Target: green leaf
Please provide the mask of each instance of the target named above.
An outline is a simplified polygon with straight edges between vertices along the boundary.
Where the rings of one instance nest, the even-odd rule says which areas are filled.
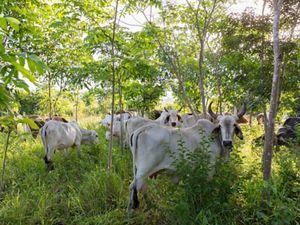
[[[0,36],[0,52],[5,52],[5,49],[3,45],[3,38],[4,37]]]
[[[27,84],[24,80],[19,79],[15,81],[14,82],[14,83],[16,87],[24,89],[26,92],[30,93],[30,92],[29,88]]]
[[[24,66],[25,62],[25,61],[24,57],[20,57],[19,55],[19,62],[21,66]]]
[[[29,55],[29,57],[32,61],[33,62],[35,63],[35,69],[41,74],[45,73],[43,72],[49,69],[48,68],[46,64],[39,59],[39,57],[33,54],[31,55]]]
[[[30,127],[34,129],[39,129],[39,128],[33,120],[28,118],[23,118],[25,119],[18,119],[17,121],[18,123],[22,123],[25,124],[25,123],[29,124]]]
[[[60,26],[64,24],[63,23],[61,20],[58,20],[54,22],[50,25],[50,27],[54,27],[55,28]]]
[[[16,62],[14,61],[12,61],[11,64],[16,67],[17,70],[23,74],[23,76],[29,80],[34,84],[35,84],[35,79],[27,69],[26,69],[22,66]]]
[[[5,18],[4,17],[0,17],[0,27],[5,31],[7,31],[7,23]]]
[[[11,17],[6,17],[7,22],[12,26],[15,31],[19,31],[19,27],[20,21],[15,18]]]
[[[27,58],[27,63],[31,72],[35,72],[36,70],[36,63],[32,60],[29,58]]]

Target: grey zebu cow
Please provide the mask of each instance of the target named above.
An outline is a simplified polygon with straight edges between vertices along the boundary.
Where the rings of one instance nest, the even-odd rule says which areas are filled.
[[[80,154],[80,145],[85,144],[90,145],[98,143],[98,135],[96,131],[92,130],[86,130],[79,127],[78,123],[74,122],[67,123],[50,120],[50,121],[46,122],[41,131],[41,135],[44,148],[45,152],[45,162],[47,165],[48,169],[53,169],[51,158],[54,153],[56,149],[67,149],[70,147],[76,147],[78,157]]]
[[[229,158],[229,153],[233,145],[233,135],[235,134],[241,139],[243,139],[243,135],[241,130],[236,121],[245,114],[246,109],[244,105],[238,114],[234,116],[226,115],[225,116],[221,115],[217,117],[211,110],[211,103],[208,111],[212,117],[218,121],[216,125],[207,120],[203,119],[198,120],[195,125],[189,128],[177,129],[170,127],[162,126],[155,124],[144,126],[136,130],[130,137],[130,145],[133,157],[133,167],[134,179],[130,186],[130,191],[129,214],[133,208],[137,208],[139,204],[137,194],[143,187],[147,178],[152,175],[164,169],[174,171],[176,171],[174,164],[179,157],[180,151],[179,141],[184,141],[187,150],[193,152],[201,142],[209,140],[213,135],[213,139],[211,140],[207,151],[210,156],[210,168],[212,168],[209,175],[212,176],[215,163],[217,158],[222,155],[227,159]]]
[[[179,110],[170,109],[170,110],[165,109],[156,120],[152,120],[147,118],[137,116],[135,117],[130,118],[123,123],[123,130],[125,134],[126,138],[125,142],[128,143],[129,137],[134,131],[140,127],[150,123],[160,124],[161,125],[177,127],[181,126],[181,117],[179,114]],[[121,122],[119,121],[114,121],[113,131],[112,132],[114,137],[120,137],[121,133]],[[110,138],[110,131],[107,131],[105,135],[107,140],[111,139]]]
[[[182,116],[182,126],[180,127],[184,128],[191,127],[197,122],[197,118],[200,119],[205,119],[205,118],[204,114],[196,114],[196,115],[196,119],[195,117],[193,114],[187,114]],[[206,119],[212,122],[213,122],[213,120],[210,115],[206,115]]]
[[[115,113],[115,121],[121,121],[121,117],[123,117],[123,120],[126,120],[132,117],[133,116],[132,113],[128,112],[124,112],[120,113]],[[110,113],[105,115],[105,118],[100,121],[100,125],[107,127],[109,127],[111,123],[111,117],[112,117]]]
[[[155,120],[152,120],[141,117],[134,117],[130,119],[125,122],[125,129],[127,140],[129,143],[129,139],[132,133],[139,128],[146,125],[151,124],[155,124],[165,126],[180,127],[182,124],[181,116],[179,114],[180,110],[175,110],[173,109],[169,110],[165,109],[160,115],[160,117]]]

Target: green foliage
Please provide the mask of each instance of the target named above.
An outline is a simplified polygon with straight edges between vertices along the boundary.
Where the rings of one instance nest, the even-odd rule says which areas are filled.
[[[272,182],[268,187],[261,179],[261,167],[260,163],[261,153],[259,148],[251,151],[250,144],[255,135],[257,127],[250,128],[242,127],[246,142],[236,142],[229,163],[224,163],[222,158],[218,161],[213,179],[208,178],[208,166],[209,157],[205,150],[206,142],[202,143],[194,153],[187,153],[184,143],[180,143],[182,147],[181,159],[177,162],[180,180],[175,186],[165,174],[159,175],[157,179],[148,181],[148,201],[141,199],[141,207],[136,210],[131,219],[127,218],[128,187],[132,179],[131,153],[127,148],[122,154],[116,142],[113,151],[113,168],[110,174],[106,172],[107,154],[107,142],[104,137],[105,129],[95,124],[95,118],[91,117],[80,121],[81,126],[90,129],[96,129],[99,135],[99,143],[95,146],[83,146],[81,159],[77,157],[75,151],[71,149],[68,157],[64,157],[62,151],[56,151],[53,158],[55,169],[48,173],[43,159],[44,155],[40,139],[35,140],[22,135],[17,137],[13,132],[10,146],[5,177],[6,184],[4,192],[0,192],[0,224],[54,224],[58,223],[67,224],[136,224],[296,224],[299,219],[299,159],[298,152],[290,152],[294,149],[283,148],[274,155]],[[3,157],[3,146],[5,135],[0,133],[0,163]],[[262,194],[267,187],[270,191],[269,199],[263,201]]]

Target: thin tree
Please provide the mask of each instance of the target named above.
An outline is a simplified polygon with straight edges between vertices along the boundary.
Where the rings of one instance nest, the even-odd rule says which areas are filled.
[[[190,9],[193,13],[195,17],[195,25],[197,32],[198,39],[200,48],[199,47],[198,64],[199,68],[198,81],[198,85],[200,90],[201,96],[202,108],[204,116],[206,117],[206,104],[205,99],[206,99],[205,95],[204,80],[204,54],[205,42],[207,38],[208,32],[209,27],[212,21],[212,17],[217,5],[218,0],[213,0],[211,9],[209,12],[203,0],[198,0],[198,4],[195,10],[191,3],[187,0],[186,1]],[[200,9],[201,3],[205,12],[204,17],[204,23],[202,27],[201,28],[200,17]]]
[[[48,90],[49,106],[49,118],[52,118],[52,108],[51,97],[52,99],[51,94],[51,73],[50,71],[46,72],[48,73]]]
[[[155,40],[159,47],[162,51],[166,57],[168,62],[171,66],[170,71],[172,71],[175,75],[178,81],[178,82],[180,93],[179,93],[187,107],[188,107],[196,119],[198,119],[196,115],[196,111],[193,106],[191,99],[188,97],[186,89],[184,83],[184,77],[181,63],[178,54],[175,50],[167,50],[164,46],[162,42],[159,38],[158,32],[154,29],[155,32],[157,32],[157,35],[155,36]],[[142,9],[138,10],[143,14],[147,22],[150,26],[153,26],[153,24]]]
[[[263,180],[268,181],[271,177],[272,150],[273,144],[274,124],[277,112],[278,104],[277,104],[279,93],[278,95],[279,90],[280,72],[281,62],[280,58],[279,37],[279,33],[280,13],[283,0],[273,0],[273,11],[274,15],[273,28],[273,41],[274,63],[274,72],[273,76],[271,96],[270,103],[270,109],[269,116],[265,138],[263,158]]]
[[[111,48],[112,68],[112,96],[111,111],[111,115],[110,138],[108,153],[108,158],[107,167],[109,172],[111,171],[112,163],[112,158],[113,134],[112,136],[113,128],[114,115],[115,99],[115,80],[116,70],[115,66],[116,66],[115,58],[115,54],[114,50],[115,46],[116,20],[117,20],[118,8],[119,0],[116,0],[115,14],[114,17],[112,35],[111,44]]]
[[[4,157],[2,165],[1,181],[0,186],[0,191],[3,191],[4,189],[4,177],[6,165],[7,153],[9,142],[9,140],[11,132],[11,128],[9,128],[7,134],[6,140],[4,148]]]

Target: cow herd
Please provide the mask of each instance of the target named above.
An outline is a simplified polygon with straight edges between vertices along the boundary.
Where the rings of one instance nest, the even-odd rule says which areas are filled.
[[[109,140],[111,136],[119,138],[123,131],[125,144],[129,146],[132,154],[133,164],[133,180],[130,186],[130,192],[129,211],[138,207],[139,202],[137,193],[140,191],[145,192],[145,182],[150,177],[156,176],[159,171],[166,170],[176,172],[176,168],[173,163],[178,160],[183,142],[185,148],[190,152],[194,151],[204,142],[210,144],[205,148],[209,156],[209,177],[213,175],[216,159],[223,156],[225,161],[229,161],[230,152],[234,144],[234,140],[233,136],[236,135],[239,139],[243,139],[243,134],[239,124],[242,123],[249,123],[249,118],[245,114],[247,105],[243,104],[239,111],[232,115],[228,114],[220,115],[214,113],[211,107],[211,102],[208,107],[208,114],[205,119],[203,114],[192,114],[180,115],[180,110],[169,109],[165,109],[153,120],[146,118],[132,115],[132,113],[124,112],[117,115],[114,120],[112,129],[106,132],[106,139]],[[288,118],[281,129],[280,127],[276,134],[277,144],[287,144],[292,140],[296,138],[296,127],[300,120],[297,118]],[[109,127],[111,122],[111,116],[107,115],[99,124]],[[258,124],[264,124],[264,117],[260,113],[257,118]]]
[[[169,109],[164,108],[164,111],[156,111],[154,120],[139,116],[132,112],[122,112],[114,115],[113,125],[111,123],[112,119],[109,113],[100,121],[100,125],[113,128],[106,131],[105,138],[109,141],[111,137],[119,138],[123,135],[123,144],[128,146],[131,151],[133,163],[133,179],[130,185],[129,212],[139,206],[139,202],[137,193],[141,191],[145,192],[146,188],[145,184],[147,179],[154,176],[162,170],[168,170],[176,174],[176,167],[174,163],[178,160],[183,147],[191,154],[202,146],[204,151],[209,155],[208,176],[212,177],[217,158],[223,157],[224,161],[228,161],[230,157],[230,153],[234,145],[234,135],[243,140],[243,134],[239,123],[247,123],[246,106],[244,103],[233,115],[227,114],[222,115],[214,113],[212,109],[212,102],[208,107],[208,114],[205,116],[201,113],[180,115],[181,110]],[[98,133],[93,130],[87,130],[80,127],[77,122],[69,122],[65,119],[61,117],[55,116],[50,119],[37,116],[28,117],[33,120],[39,129],[37,129],[27,124],[24,125],[24,130],[31,133],[35,139],[40,132],[45,154],[45,160],[48,170],[53,170],[52,156],[56,150],[64,150],[66,155],[69,147],[76,147],[78,156],[80,156],[80,146],[83,144],[92,145],[97,144],[99,140]],[[292,141],[300,142],[297,138],[297,131],[300,121],[300,117],[290,117],[284,122],[283,126],[276,132],[275,141],[277,145],[287,145]],[[258,114],[257,119],[259,124],[264,123],[264,118],[262,114]],[[258,141],[263,140],[265,136],[261,136],[255,140]],[[204,148],[202,143],[207,143]]]

